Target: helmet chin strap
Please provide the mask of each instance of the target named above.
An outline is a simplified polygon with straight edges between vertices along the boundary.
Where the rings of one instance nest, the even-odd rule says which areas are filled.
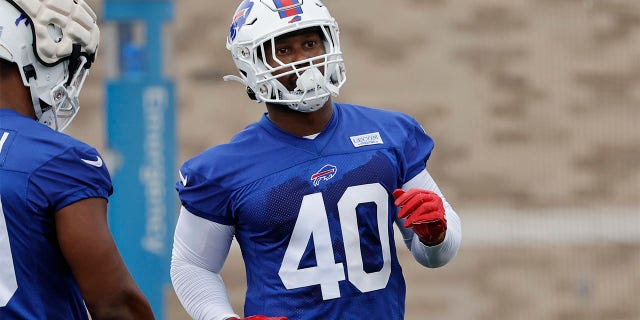
[[[52,108],[50,108],[43,113],[39,120],[39,122],[49,127],[54,130],[57,130],[57,124],[55,115]]]
[[[33,105],[36,118],[38,122],[43,124],[53,129],[53,130],[57,130],[57,123],[55,114],[53,108],[45,103],[39,99],[38,94],[35,88],[36,88],[35,80],[31,79],[29,88],[31,93],[31,97]]]
[[[247,86],[247,82],[246,80],[235,75],[225,75],[224,77],[223,75],[223,80],[226,81],[236,81],[244,85],[245,86]]]
[[[293,110],[306,113],[316,111],[323,107],[328,100],[330,95],[337,96],[340,89],[337,86],[329,82],[325,82],[325,77],[317,67],[312,67],[301,73],[296,82],[296,88],[291,91],[286,90],[284,86],[278,82],[276,90],[287,100],[299,100],[294,102],[279,102],[273,101],[269,103],[284,105]],[[233,75],[227,75],[223,77],[223,81],[236,81],[247,87],[250,96],[253,100],[257,100],[253,91],[249,86],[246,79]],[[303,99],[303,96],[309,94],[309,95],[318,94],[318,91],[324,91],[329,93],[329,95],[324,95],[314,98]]]
[[[35,117],[37,121],[57,131],[57,124],[55,114],[53,108],[44,102],[39,98],[38,87],[38,76],[33,65],[35,62],[35,57],[30,53],[31,47],[25,47],[20,50],[21,60],[25,66],[21,68],[21,77],[23,78],[23,82],[28,83],[28,87],[29,89]]]
[[[321,97],[292,104],[286,104],[286,106],[293,110],[304,113],[308,113],[316,111],[322,108],[329,98],[328,96]]]

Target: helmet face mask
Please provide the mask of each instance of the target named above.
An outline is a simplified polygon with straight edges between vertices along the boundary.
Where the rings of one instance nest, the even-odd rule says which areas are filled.
[[[96,22],[96,14],[81,0],[0,0],[0,58],[16,64],[19,68],[23,83],[30,90],[36,119],[55,130],[62,131],[71,123],[80,108],[78,97],[96,53],[99,40],[99,32]]]
[[[82,66],[77,67],[75,72],[64,72],[65,78],[54,86],[49,90],[50,98],[52,102],[50,109],[54,116],[48,121],[45,117],[41,117],[39,121],[57,130],[61,131],[69,125],[76,115],[80,107],[79,95],[89,70]],[[86,64],[86,60],[81,59],[81,63]],[[65,67],[69,63],[64,63]],[[70,75],[74,78],[69,78]]]
[[[256,101],[285,105],[294,110],[304,112],[312,112],[322,107],[331,96],[337,96],[340,88],[347,80],[339,40],[339,30],[335,20],[319,0],[293,1],[293,5],[287,7],[279,8],[280,1],[266,0],[245,0],[238,8],[234,17],[226,47],[231,51],[232,57],[240,72],[240,76],[226,76],[224,80],[237,80],[248,88],[248,92],[254,93]],[[305,32],[317,32],[322,39],[324,53],[300,61],[288,62],[280,61],[275,54],[276,43],[281,38]],[[288,88],[281,81],[293,74],[297,79],[296,88]]]

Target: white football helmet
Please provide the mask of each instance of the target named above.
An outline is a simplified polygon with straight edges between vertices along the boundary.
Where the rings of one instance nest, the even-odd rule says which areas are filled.
[[[226,46],[240,72],[240,76],[225,76],[224,80],[236,80],[245,86],[250,97],[258,101],[285,105],[294,110],[302,112],[310,112],[320,109],[331,96],[337,96],[340,88],[346,81],[346,74],[340,46],[338,24],[320,0],[290,0],[291,5],[285,6],[281,0],[244,0],[238,8],[233,18]],[[321,31],[324,42],[325,54],[308,59],[287,64],[280,62],[275,56],[275,38],[282,35],[307,28],[317,28]],[[298,79],[296,88],[290,92],[277,78],[296,73]],[[272,66],[266,62],[267,55],[271,55],[278,65]],[[270,52],[266,52],[267,43],[272,48]],[[289,71],[275,75],[273,74],[285,69]]]
[[[0,58],[16,64],[19,68],[24,85],[30,88],[32,99],[37,120],[55,130],[63,131],[72,120],[80,107],[78,97],[86,76],[97,51],[100,36],[95,13],[83,0],[0,0]]]

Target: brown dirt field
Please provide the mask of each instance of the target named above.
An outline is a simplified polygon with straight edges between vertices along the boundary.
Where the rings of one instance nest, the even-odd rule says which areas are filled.
[[[585,246],[530,248],[463,248],[454,261],[442,268],[429,270],[419,267],[407,251],[402,251],[401,256],[407,281],[407,307],[405,320],[440,319],[463,320],[513,320],[517,319],[524,320],[638,320],[640,313],[640,306],[637,302],[640,295],[640,275],[637,270],[640,265],[640,248],[636,246]],[[223,273],[235,309],[241,313],[245,282],[242,263],[239,255],[233,255],[226,264]],[[185,320],[190,319],[178,303],[174,294],[170,291],[168,298],[167,318],[174,320]]]
[[[610,209],[628,211],[628,220],[640,235],[640,129],[640,2],[633,0],[466,0],[326,1],[340,25],[342,42],[349,80],[336,100],[403,111],[415,116],[437,143],[428,168],[462,218],[464,235],[465,218],[499,207],[518,215],[524,210],[553,211],[562,214],[562,209],[600,213],[605,224]],[[510,245],[509,240],[487,245],[474,245],[474,237],[463,238],[463,247],[454,261],[441,269],[425,270],[416,266],[406,252],[402,252],[408,287],[407,319],[640,320],[640,243],[636,239],[623,244],[595,237],[585,244],[564,243],[540,245]],[[179,163],[212,145],[222,143],[264,112],[264,106],[249,101],[238,84],[222,82],[221,76],[236,73],[224,45],[229,22],[238,1],[226,1],[204,6],[195,1],[179,1],[173,29],[171,72],[178,84]],[[102,109],[104,64],[98,63],[83,93],[83,110],[67,132],[100,147],[104,146]],[[237,254],[231,256],[224,271],[236,310],[241,313],[244,274],[229,272],[243,267]],[[189,319],[170,292],[168,308],[169,320]],[[581,218],[567,222],[567,228],[583,229]],[[488,216],[486,226],[502,223]],[[521,224],[523,234],[529,225]]]

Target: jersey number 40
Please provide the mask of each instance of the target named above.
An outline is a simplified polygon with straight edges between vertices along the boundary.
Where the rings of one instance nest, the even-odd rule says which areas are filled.
[[[388,194],[382,185],[376,183],[364,185],[349,187],[338,202],[338,208],[345,253],[345,261],[347,265],[348,281],[362,292],[368,292],[385,288],[388,282],[391,270],[390,263],[391,258],[388,225]],[[287,289],[293,289],[316,285],[320,285],[322,295],[324,300],[340,298],[339,282],[346,279],[343,264],[335,262],[327,214],[322,194],[317,193],[304,196],[300,209],[299,215],[278,274]],[[375,202],[377,209],[377,226],[381,247],[383,265],[380,271],[368,273],[364,270],[356,210],[358,204]],[[316,259],[316,266],[300,269],[300,262],[312,236],[313,240]]]

